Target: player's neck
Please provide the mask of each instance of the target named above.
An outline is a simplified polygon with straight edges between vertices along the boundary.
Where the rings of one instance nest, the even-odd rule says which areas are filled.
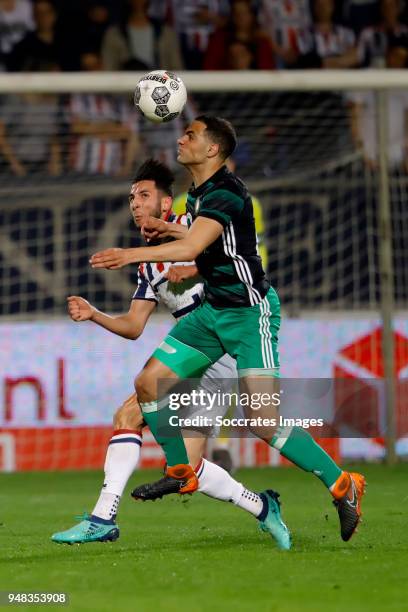
[[[204,183],[211,177],[221,168],[224,166],[224,162],[218,162],[207,166],[195,165],[188,168],[192,176],[195,188],[197,188]]]

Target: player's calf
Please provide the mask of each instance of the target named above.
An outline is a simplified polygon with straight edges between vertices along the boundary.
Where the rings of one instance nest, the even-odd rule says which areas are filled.
[[[116,422],[120,422],[122,427],[114,430],[110,439],[108,445],[104,467],[104,480],[100,495],[92,513],[97,518],[114,522],[117,514],[120,501],[127,482],[139,463],[142,441],[141,428],[135,429],[128,426],[136,423],[136,421],[131,419],[126,419],[123,414]],[[124,411],[128,411],[128,406],[126,406]]]
[[[114,418],[114,430],[108,444],[104,468],[104,482],[99,497],[91,515],[83,516],[80,523],[65,531],[54,534],[52,540],[58,543],[85,543],[99,541],[115,541],[119,536],[119,529],[116,523],[116,516],[123,491],[131,475],[138,465],[142,440],[142,429],[143,419],[136,394],[132,394],[121,406],[116,412]]]
[[[177,472],[184,466],[182,479],[187,478],[189,482],[188,489],[192,493],[194,478],[194,473],[190,467],[186,450],[180,429],[175,425],[169,430],[170,418],[173,414],[167,402],[167,392],[174,384],[178,380],[178,376],[172,370],[152,356],[135,382],[136,392],[139,400],[144,419],[156,441],[162,448],[165,454],[168,467],[178,467]],[[164,389],[160,389],[160,396],[158,400],[158,381],[163,381],[168,386]]]
[[[196,467],[194,466],[198,466],[205,452],[207,444],[207,439],[199,434],[189,437],[185,436],[184,441],[188,456],[190,465]],[[190,432],[187,434],[191,436],[194,434]]]
[[[122,404],[115,413],[113,421],[114,430],[132,430],[137,431],[141,436],[142,429],[144,424],[143,417],[136,393],[134,393]]]

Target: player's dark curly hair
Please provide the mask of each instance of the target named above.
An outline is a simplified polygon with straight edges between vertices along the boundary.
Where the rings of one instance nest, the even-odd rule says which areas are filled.
[[[237,138],[235,130],[231,123],[227,120],[220,117],[207,115],[202,115],[195,118],[195,120],[205,124],[207,133],[211,141],[220,145],[219,154],[224,160],[231,156],[237,145]]]
[[[150,158],[143,163],[138,170],[136,175],[133,180],[132,184],[145,180],[150,180],[155,182],[157,188],[162,191],[167,195],[173,197],[172,185],[175,179],[174,175],[170,168],[161,162],[152,158]]]

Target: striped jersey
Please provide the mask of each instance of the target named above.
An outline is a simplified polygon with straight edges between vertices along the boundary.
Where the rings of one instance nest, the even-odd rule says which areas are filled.
[[[186,38],[187,45],[189,49],[197,49],[204,53],[208,46],[209,38],[214,29],[214,25],[210,22],[200,21],[196,16],[203,10],[218,16],[228,16],[230,11],[230,4],[229,0],[150,0],[149,14],[153,19],[166,20],[176,32]]]
[[[361,67],[385,67],[386,59],[388,50],[391,46],[395,47],[400,46],[406,49],[408,36],[408,27],[402,24],[397,24],[395,28],[391,31],[386,31],[382,26],[372,27],[367,27],[361,32],[358,45],[358,54]]]
[[[204,280],[204,288],[206,299],[215,307],[241,307],[254,305],[262,301],[270,286],[265,276],[258,250],[252,202],[244,183],[224,166],[198,188],[192,187],[188,193],[187,204],[187,219],[189,226],[199,216],[217,220],[223,227],[223,233],[195,259],[200,274]]]
[[[202,303],[203,297],[203,284],[195,279],[188,279],[181,283],[172,283],[167,280],[166,275],[172,263],[159,263],[145,263],[139,264],[138,271],[138,280],[136,290],[132,299],[140,299],[153,301],[157,303],[163,302],[175,318],[179,318],[189,313]],[[166,221],[180,224],[187,225],[187,219],[186,215],[177,215],[172,213]],[[176,265],[190,265],[195,262],[183,262]]]
[[[260,9],[259,22],[273,40],[283,47],[292,49],[297,51],[297,36],[302,30],[307,29],[312,26],[312,18],[308,0],[260,0]]]
[[[354,32],[352,30],[340,25],[334,24],[330,32],[323,32],[316,26],[310,29],[302,31],[298,36],[298,48],[300,53],[303,54],[314,52],[322,59],[341,56],[351,50],[356,43]]]

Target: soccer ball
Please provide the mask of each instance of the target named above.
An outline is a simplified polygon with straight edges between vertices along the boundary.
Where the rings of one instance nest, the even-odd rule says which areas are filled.
[[[171,72],[162,70],[157,70],[149,73],[142,77],[138,83],[134,96],[134,101],[135,105],[146,118],[153,122],[157,123],[168,122],[176,118],[182,111],[187,99],[187,93],[186,88],[182,80],[175,74]]]

